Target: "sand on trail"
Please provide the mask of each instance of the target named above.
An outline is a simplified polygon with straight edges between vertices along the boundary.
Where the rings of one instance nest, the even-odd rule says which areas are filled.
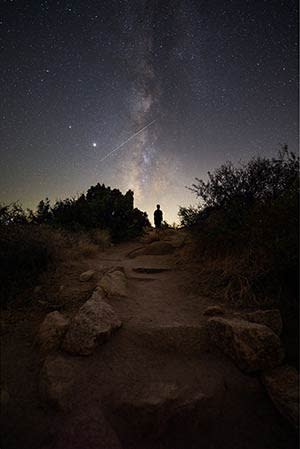
[[[33,310],[25,319],[24,326],[17,325],[13,332],[4,333],[2,360],[3,380],[11,396],[11,402],[4,414],[4,429],[2,449],[58,449],[62,448],[105,449],[121,447],[125,449],[137,449],[234,448],[239,449],[296,448],[297,444],[294,437],[268,398],[258,378],[241,373],[230,360],[220,353],[211,349],[206,339],[204,309],[213,302],[191,287],[195,280],[195,270],[191,271],[188,264],[183,263],[181,255],[182,234],[175,232],[162,238],[174,246],[174,251],[169,254],[157,255],[140,254],[152,243],[144,242],[134,242],[118,245],[101,253],[95,258],[86,261],[80,270],[93,269],[102,273],[110,269],[124,270],[128,281],[128,291],[126,297],[113,297],[107,299],[123,323],[122,328],[105,344],[97,347],[90,357],[71,357],[62,353],[66,359],[71,358],[74,365],[75,386],[71,413],[66,414],[41,405],[38,396],[38,382],[41,363],[34,344],[34,334],[45,313]],[[175,399],[168,400],[156,409],[158,402],[173,388],[181,398],[206,397],[202,408],[181,414],[169,420],[178,404]],[[72,316],[80,305],[70,297],[64,296],[64,312]],[[69,428],[74,440],[65,439]],[[163,432],[155,432],[166,420]],[[104,431],[106,424],[111,431]],[[85,432],[90,434],[83,438]]]

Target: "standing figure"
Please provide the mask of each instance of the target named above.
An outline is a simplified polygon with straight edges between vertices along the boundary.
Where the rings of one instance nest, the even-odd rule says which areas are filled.
[[[162,222],[163,218],[163,214],[160,208],[160,205],[158,204],[156,209],[154,212],[154,222],[156,230],[158,240],[159,240],[159,236]]]

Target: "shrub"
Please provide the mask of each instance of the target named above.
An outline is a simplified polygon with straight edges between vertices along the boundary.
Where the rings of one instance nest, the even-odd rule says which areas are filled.
[[[179,214],[182,224],[191,230],[196,242],[197,252],[202,258],[202,271],[206,271],[207,280],[210,290],[208,294],[219,294],[219,299],[226,298],[235,304],[247,306],[264,306],[271,303],[277,303],[281,309],[286,323],[286,334],[292,332],[294,341],[298,340],[299,284],[298,276],[299,238],[299,159],[285,147],[276,158],[256,158],[238,168],[229,163],[225,164],[208,175],[208,181],[197,179],[191,188],[200,201],[198,207],[180,208]]]

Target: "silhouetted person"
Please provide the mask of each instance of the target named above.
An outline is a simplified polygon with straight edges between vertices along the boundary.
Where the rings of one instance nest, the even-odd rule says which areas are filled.
[[[158,203],[157,208],[154,212],[154,222],[156,230],[161,228],[161,224],[163,219],[163,214],[160,208],[160,206]]]

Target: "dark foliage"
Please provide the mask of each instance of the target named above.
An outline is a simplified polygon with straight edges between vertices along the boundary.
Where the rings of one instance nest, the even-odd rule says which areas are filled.
[[[298,253],[299,167],[299,159],[285,147],[277,159],[257,158],[238,168],[229,163],[223,165],[212,173],[208,173],[208,181],[197,179],[195,184],[190,188],[201,201],[198,207],[180,208],[179,214],[182,225],[194,228],[199,235],[205,235],[205,240],[209,248],[222,246],[236,248],[243,246],[251,246],[253,250],[264,247],[267,252],[272,252],[275,260],[284,265],[283,259],[292,264],[296,264]]]
[[[63,227],[72,230],[88,230],[96,228],[105,229],[109,231],[113,240],[118,241],[125,239],[132,238],[142,233],[145,226],[149,225],[147,214],[142,212],[138,209],[133,207],[133,193],[130,189],[124,196],[117,188],[116,190],[99,183],[95,186],[90,187],[86,194],[82,194],[79,198],[74,198],[57,201],[51,209],[48,199],[39,203],[34,219],[38,223],[45,223]]]

